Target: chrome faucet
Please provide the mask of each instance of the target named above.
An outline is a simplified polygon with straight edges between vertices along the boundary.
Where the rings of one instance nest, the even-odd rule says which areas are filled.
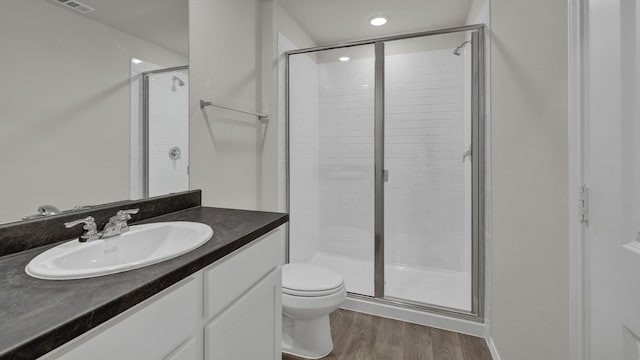
[[[86,230],[84,234],[80,236],[79,241],[84,242],[96,240],[100,238],[102,234],[97,231],[97,227],[95,221],[95,220],[92,216],[88,216],[88,217],[74,221],[68,222],[64,224],[66,228],[71,228],[80,224],[84,224],[83,229]]]
[[[121,210],[117,211],[116,215],[110,218],[108,223],[105,226],[102,232],[97,232],[97,226],[93,217],[89,216],[85,218],[70,222],[64,224],[66,228],[70,228],[80,224],[84,224],[83,229],[87,231],[79,237],[79,241],[84,242],[96,240],[103,238],[107,238],[119,235],[128,231],[129,227],[127,221],[131,219],[131,214],[137,214],[140,209],[135,209]]]
[[[127,221],[131,219],[131,214],[137,214],[140,210],[136,208],[136,209],[121,210],[117,211],[116,215],[110,218],[108,223],[105,226],[101,234],[101,238],[106,238],[116,236],[126,232],[130,229],[129,228]]]
[[[60,214],[61,212],[58,208],[52,205],[41,205],[43,206],[39,206],[37,210],[39,214],[43,216],[54,215]]]
[[[36,214],[29,215],[22,217],[22,220],[30,220],[39,218],[52,215],[57,215],[61,213],[61,211],[56,207],[52,205],[42,205],[38,207],[37,212]]]

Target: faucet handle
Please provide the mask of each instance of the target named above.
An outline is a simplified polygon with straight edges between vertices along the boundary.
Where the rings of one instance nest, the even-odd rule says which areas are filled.
[[[97,226],[95,220],[92,216],[88,216],[88,217],[81,219],[65,223],[64,224],[66,228],[71,228],[76,226],[80,224],[84,224],[83,229],[87,231],[80,237],[79,241],[84,242],[99,239],[100,235],[97,230]]]
[[[120,210],[119,209],[114,217],[114,220],[122,221],[125,221],[131,219],[131,214],[136,214],[139,212],[139,208],[133,208],[135,209]]]
[[[103,230],[102,234],[102,238],[106,238],[119,235],[128,231],[129,227],[127,221],[131,219],[131,214],[137,214],[139,211],[138,207],[134,209],[122,210],[118,210],[115,215],[111,217]]]
[[[95,220],[92,216],[88,216],[88,217],[81,219],[69,222],[64,223],[65,228],[71,228],[76,226],[80,224],[85,224],[82,229],[88,230],[92,227],[96,228]]]

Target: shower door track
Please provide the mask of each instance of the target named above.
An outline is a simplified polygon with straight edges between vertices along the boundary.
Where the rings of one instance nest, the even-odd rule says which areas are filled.
[[[484,24],[439,29],[347,42],[300,49],[285,52],[285,119],[286,199],[287,213],[291,210],[290,184],[290,56],[300,54],[365,45],[375,45],[375,103],[374,122],[375,194],[374,296],[370,296],[354,293],[348,293],[349,298],[362,300],[461,319],[477,322],[484,322],[485,275],[485,193],[485,133]],[[471,195],[471,220],[472,250],[471,269],[472,287],[471,312],[458,309],[384,296],[384,172],[384,42],[454,33],[458,32],[471,32],[472,57],[471,62],[471,155],[472,166]],[[285,252],[286,262],[289,263],[289,250],[290,238],[287,230]]]

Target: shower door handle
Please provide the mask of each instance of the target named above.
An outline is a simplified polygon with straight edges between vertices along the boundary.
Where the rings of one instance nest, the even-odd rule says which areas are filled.
[[[471,147],[465,151],[462,156],[462,162],[464,163],[467,157],[471,157],[472,156],[472,152]]]
[[[389,171],[387,170],[383,170],[383,182],[388,182],[389,180]]]

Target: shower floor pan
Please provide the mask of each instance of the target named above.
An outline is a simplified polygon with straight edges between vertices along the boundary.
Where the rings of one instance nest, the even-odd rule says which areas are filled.
[[[385,295],[390,297],[428,304],[453,308],[467,311],[471,311],[471,278],[469,273],[458,272],[387,263],[385,267]],[[343,275],[348,292],[372,296],[374,292],[373,269],[373,262],[334,254],[317,252],[312,257],[308,263],[329,267],[339,272]]]

